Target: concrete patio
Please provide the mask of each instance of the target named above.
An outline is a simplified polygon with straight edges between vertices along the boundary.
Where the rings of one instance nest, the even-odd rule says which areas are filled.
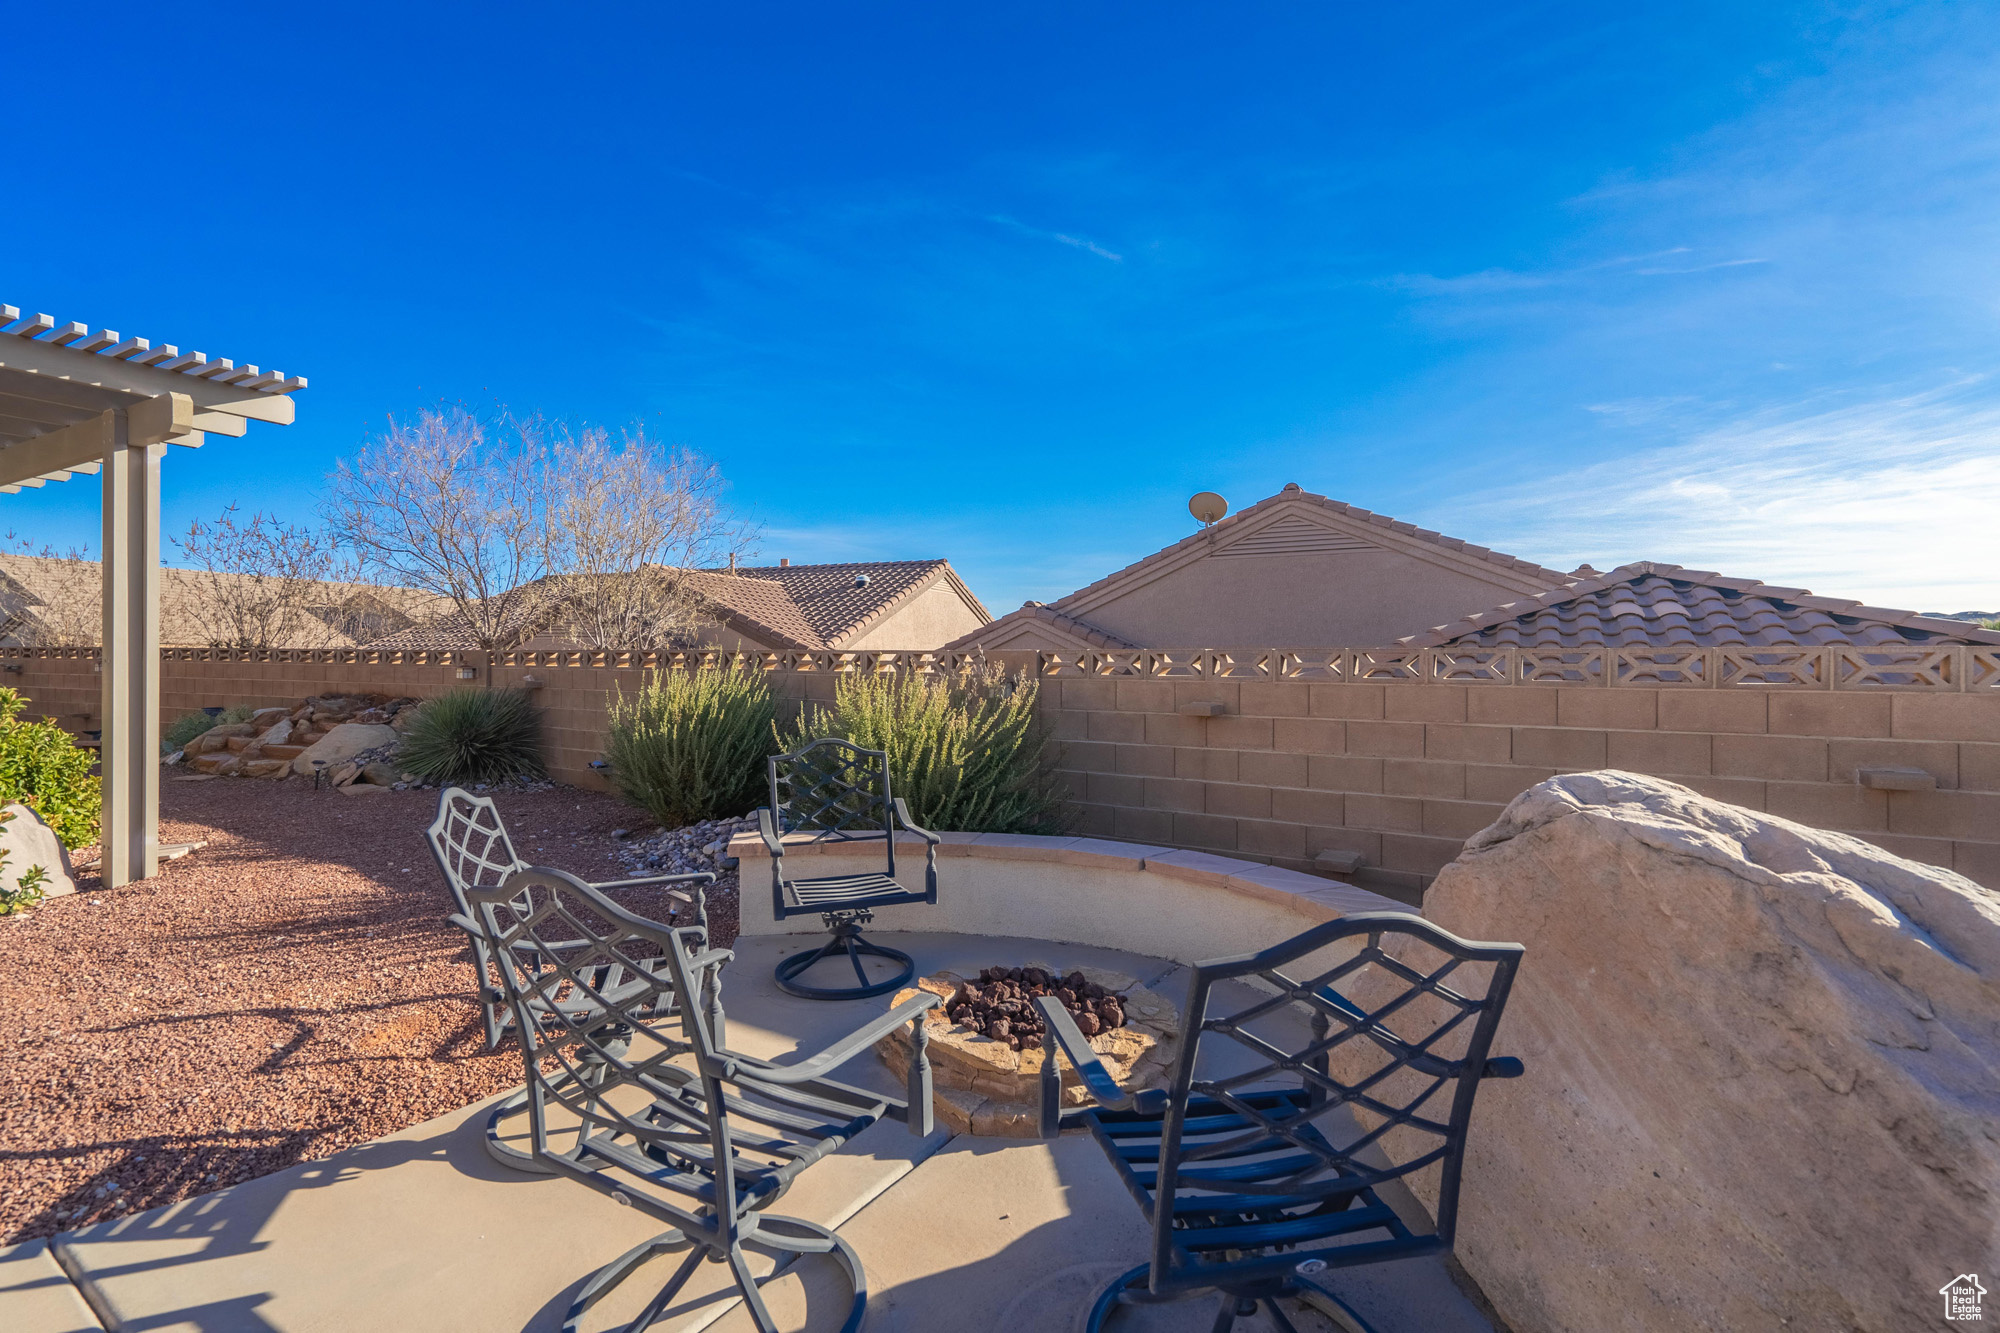
[[[588,1274],[659,1229],[642,1216],[572,1182],[510,1172],[484,1151],[482,1104],[339,1154],[189,1201],[0,1252],[0,1326],[17,1333],[129,1330],[151,1333],[299,1333],[355,1329],[554,1330]],[[1093,1141],[1074,1133],[1054,1143],[934,1134],[921,1140],[886,1122],[805,1174],[780,1210],[842,1229],[869,1270],[869,1329],[905,1333],[1012,1333],[1079,1328],[1097,1289],[1146,1257],[1149,1233]],[[776,1061],[810,1054],[890,1002],[818,1003],[782,995],[770,978],[779,956],[817,943],[809,936],[744,936],[724,980],[731,1046]],[[1492,1327],[1437,1259],[1342,1276],[1337,1289],[1386,1333],[1489,1333]],[[1123,972],[1176,999],[1186,986],[1178,963],[1101,948],[995,936],[909,932],[881,937],[914,956],[922,973],[1038,959]],[[824,1259],[806,1258],[769,1285],[767,1299],[786,1328],[834,1329],[845,1311],[836,1271]],[[708,1264],[656,1328],[682,1333],[749,1328],[722,1268]],[[591,1313],[588,1329],[612,1328],[638,1310],[670,1267],[657,1260]],[[1126,1314],[1118,1327],[1154,1333],[1210,1327],[1210,1300]],[[849,1062],[840,1077],[891,1089],[895,1083],[872,1052]],[[1292,1314],[1301,1330],[1333,1327],[1314,1311]]]

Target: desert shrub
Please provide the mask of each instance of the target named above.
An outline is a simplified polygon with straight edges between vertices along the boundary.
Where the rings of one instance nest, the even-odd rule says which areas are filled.
[[[182,749],[191,741],[216,726],[247,721],[253,711],[247,706],[238,705],[227,709],[215,716],[199,710],[182,715],[166,728],[162,742],[162,754],[169,754]]]
[[[957,679],[908,675],[846,675],[839,679],[832,709],[807,707],[784,748],[794,750],[813,739],[832,736],[887,753],[894,793],[906,799],[918,824],[935,830],[1053,834],[1065,831],[1075,821],[1065,786],[1054,776],[1050,741],[1034,710],[1038,682],[1028,675],[1010,676],[996,665]]]
[[[740,815],[760,803],[765,774],[764,761],[773,749],[775,709],[768,681],[761,671],[732,669],[654,673],[636,696],[617,695],[611,703],[607,756],[613,783],[624,797],[643,808],[666,829],[705,820]]]
[[[68,848],[85,846],[97,839],[102,806],[99,778],[91,773],[94,756],[76,746],[73,738],[53,721],[23,722],[19,717],[29,700],[14,689],[0,687],[0,804],[18,802],[32,807]]]
[[[545,774],[540,714],[524,691],[489,690],[467,687],[448,692],[420,704],[395,756],[398,767],[427,781],[446,783],[491,783],[519,777],[538,778]]]

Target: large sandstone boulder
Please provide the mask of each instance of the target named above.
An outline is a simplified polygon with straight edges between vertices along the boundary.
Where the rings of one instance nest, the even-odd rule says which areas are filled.
[[[1612,771],[1557,777],[1523,793],[1443,871],[1425,897],[1424,915],[1464,937],[1523,941],[1528,950],[1495,1049],[1526,1059],[1525,1078],[1483,1086],[1473,1118],[1458,1239],[1460,1258],[1514,1328],[1544,1330],[1899,1330],[1942,1326],[1939,1288],[1961,1273],[2000,1271],[2000,895],[1948,871],[1903,860],[1867,843],[1720,803],[1666,781]]]
[[[315,761],[323,761],[327,768],[333,768],[364,752],[399,740],[399,734],[387,725],[344,723],[336,726],[292,760],[293,771],[310,777],[315,769]]]

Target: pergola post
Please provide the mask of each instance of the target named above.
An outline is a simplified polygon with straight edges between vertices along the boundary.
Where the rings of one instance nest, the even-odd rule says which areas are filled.
[[[101,878],[107,889],[151,877],[158,868],[159,706],[160,467],[166,444],[135,442],[126,409],[105,414],[108,438],[102,465],[103,559],[102,710],[100,765],[103,795]]]

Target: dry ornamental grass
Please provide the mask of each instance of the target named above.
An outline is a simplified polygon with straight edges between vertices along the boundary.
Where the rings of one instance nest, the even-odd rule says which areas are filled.
[[[463,936],[445,922],[450,899],[423,839],[437,793],[413,790],[348,797],[303,782],[163,782],[161,841],[209,843],[142,884],[107,893],[83,875],[77,893],[0,923],[0,1245],[182,1200],[379,1137],[461,1107],[522,1080],[515,1049],[486,1054],[476,1026],[472,972]],[[600,880],[626,877],[611,830],[636,827],[637,811],[609,795],[560,788],[493,792],[524,859]],[[734,874],[710,891],[711,926],[719,944],[735,937]],[[663,895],[627,894],[620,899],[647,916],[665,913]]]

